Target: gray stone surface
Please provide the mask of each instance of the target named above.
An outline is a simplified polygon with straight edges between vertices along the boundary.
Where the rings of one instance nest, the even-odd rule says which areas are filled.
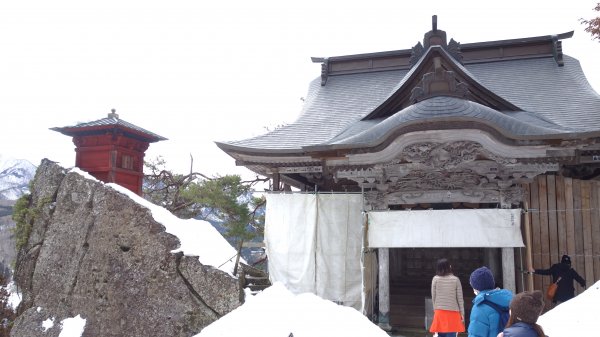
[[[79,315],[87,320],[83,336],[193,336],[204,327],[240,305],[243,294],[237,279],[213,267],[201,265],[197,257],[171,253],[179,244],[178,239],[164,231],[164,227],[153,219],[149,210],[109,187],[74,172],[67,172],[61,167],[44,159],[37,172],[32,193],[32,208],[40,210],[32,221],[33,229],[27,245],[18,255],[15,276],[23,297],[11,335],[15,337],[56,336],[60,334],[60,321]],[[55,326],[45,331],[41,323],[52,318]]]

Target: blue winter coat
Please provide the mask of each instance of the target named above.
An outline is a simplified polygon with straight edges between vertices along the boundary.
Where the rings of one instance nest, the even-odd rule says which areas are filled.
[[[501,307],[505,307],[508,308],[513,295],[511,291],[504,289],[482,290],[473,300],[473,306],[471,310],[469,326],[468,327],[468,337],[496,337],[498,333],[503,330],[499,327],[500,315],[492,306],[481,303],[484,299],[494,303]]]
[[[538,337],[537,333],[531,325],[523,322],[517,322],[504,330],[503,335],[505,337]]]

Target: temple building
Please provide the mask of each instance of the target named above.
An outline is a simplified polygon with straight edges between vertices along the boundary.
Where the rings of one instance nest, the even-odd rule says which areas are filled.
[[[467,312],[473,295],[468,280],[470,272],[484,264],[493,270],[498,285],[516,292],[529,289],[545,289],[551,278],[522,274],[529,267],[548,268],[564,254],[572,256],[573,266],[591,285],[600,278],[600,96],[589,86],[578,60],[563,53],[562,42],[571,37],[572,33],[460,44],[439,29],[434,15],[432,29],[412,49],[311,59],[321,65],[321,73],[311,82],[302,111],[296,121],[262,135],[247,139],[216,143],[240,165],[272,179],[272,192],[268,193],[265,238],[272,281],[280,281],[295,292],[309,291],[327,299],[356,308],[387,330],[396,327],[423,327],[428,318],[426,307],[437,260],[448,257],[463,285]]]
[[[72,126],[56,127],[50,129],[71,137],[76,147],[75,166],[90,174],[97,179],[106,183],[116,183],[140,195],[142,194],[144,157],[150,143],[166,140],[167,139],[119,118],[114,109],[104,118],[90,122],[80,123]]]

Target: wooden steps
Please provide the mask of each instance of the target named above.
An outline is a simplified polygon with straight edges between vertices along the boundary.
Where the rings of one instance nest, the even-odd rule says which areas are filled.
[[[239,277],[242,288],[249,288],[252,292],[264,290],[272,285],[269,279],[268,273],[261,270],[245,264],[241,263],[239,265],[240,270]]]

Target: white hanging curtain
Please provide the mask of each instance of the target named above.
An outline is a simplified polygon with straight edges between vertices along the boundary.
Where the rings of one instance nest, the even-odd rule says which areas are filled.
[[[490,247],[524,247],[521,232],[521,209],[460,209],[458,210],[428,210],[406,211],[370,211],[368,217],[369,221],[368,244],[370,248],[391,247]]]
[[[265,244],[269,261],[269,273],[272,282],[283,282],[290,291],[295,293],[310,292],[326,299],[362,310],[362,274],[361,257],[363,237],[362,228],[362,196],[358,194],[317,194],[267,194],[267,204],[265,224]]]

